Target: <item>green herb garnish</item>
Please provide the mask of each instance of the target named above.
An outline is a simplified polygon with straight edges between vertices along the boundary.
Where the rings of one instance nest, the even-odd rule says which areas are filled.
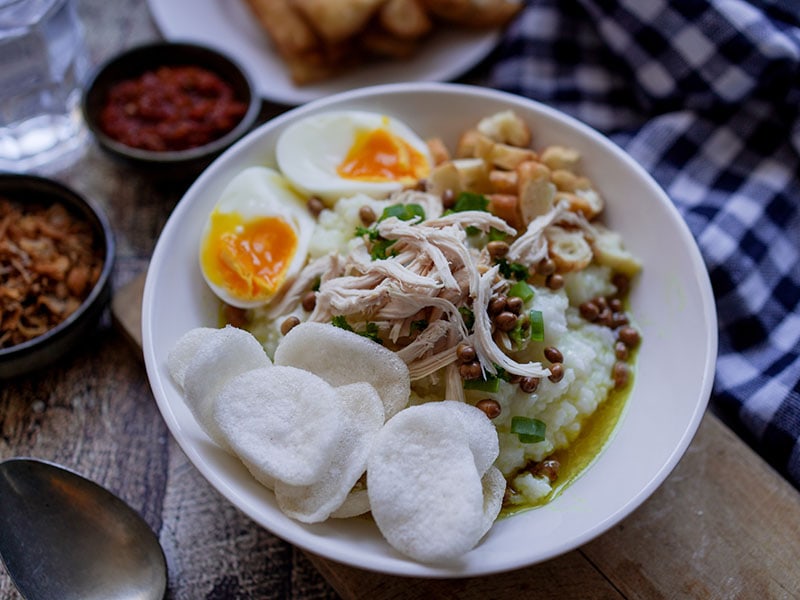
[[[337,315],[332,317],[331,321],[332,325],[345,330],[349,331],[353,331],[353,329],[346,319],[346,317],[342,315]]]
[[[376,227],[369,227],[357,226],[355,236],[366,236],[369,243],[369,247],[370,255],[373,260],[385,259],[394,254],[388,250],[397,240],[388,240],[379,235]]]
[[[496,364],[494,364],[496,371],[496,377],[501,380],[508,382],[511,380],[512,376],[504,369]]]
[[[421,205],[414,203],[404,204],[401,203],[389,206],[384,209],[382,214],[378,221],[382,221],[391,217],[397,217],[399,220],[408,221],[418,217],[422,220],[425,220],[425,213],[423,208]]]
[[[480,234],[481,234],[481,230],[477,227],[473,226],[467,226],[465,229],[466,234],[469,236],[476,236]]]
[[[536,443],[545,440],[546,424],[540,420],[532,418],[518,416],[514,416],[511,421],[511,433],[517,434],[519,439],[522,443]]]
[[[375,240],[381,237],[376,228],[372,227],[356,226],[355,236],[357,237],[366,236],[371,241]]]
[[[396,240],[389,240],[382,238],[374,241],[370,249],[370,255],[373,260],[385,259],[395,254],[390,251],[391,246],[396,243]]]
[[[488,234],[488,241],[502,241],[506,239],[507,235],[506,233],[493,227],[491,227]]]
[[[352,332],[372,340],[380,344],[383,344],[383,340],[379,337],[377,324],[372,322],[367,322],[364,331],[355,331],[343,315],[338,315],[331,318],[331,324],[344,330]]]
[[[462,191],[460,192],[452,209],[452,212],[479,211],[488,211],[489,199],[483,195],[478,193]]]
[[[379,330],[377,324],[373,322],[367,322],[364,332],[356,332],[369,339],[380,344],[383,344],[383,340],[379,336]]]
[[[457,309],[461,315],[465,325],[468,330],[472,330],[474,326],[475,321],[475,317],[473,312],[469,307],[462,306]]]
[[[357,226],[355,233],[356,237],[365,236],[370,244],[370,257],[374,260],[382,260],[394,255],[390,248],[397,240],[388,240],[382,237],[379,233],[376,226],[370,227]],[[391,217],[395,217],[401,220],[407,221],[419,217],[421,220],[425,218],[424,209],[418,204],[410,203],[412,204],[397,204],[386,207],[378,221],[379,222]]]
[[[411,321],[410,328],[410,332],[413,333],[424,331],[428,325],[428,321],[423,319],[419,320]]]
[[[515,279],[523,282],[528,277],[529,273],[527,268],[524,264],[513,262],[509,263],[506,259],[496,259],[496,263],[499,267],[500,273],[507,279]]]

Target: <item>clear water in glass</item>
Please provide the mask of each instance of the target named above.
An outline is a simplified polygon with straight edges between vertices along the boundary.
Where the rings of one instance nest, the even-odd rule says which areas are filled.
[[[88,135],[80,110],[81,89],[88,66],[81,26],[71,0],[0,0],[0,170],[19,172],[39,171],[46,172],[67,166],[83,153]]]

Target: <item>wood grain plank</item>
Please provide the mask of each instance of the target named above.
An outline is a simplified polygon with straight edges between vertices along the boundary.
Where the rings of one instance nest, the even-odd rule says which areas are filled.
[[[116,291],[112,300],[112,318],[114,323],[128,339],[132,345],[140,350],[142,346],[141,321],[142,315],[142,298],[146,277],[146,271],[139,274],[126,284]]]
[[[695,439],[680,463],[662,487],[636,512],[606,534],[583,547],[585,555],[629,598],[682,597],[723,599],[732,598],[798,598],[800,591],[800,494],[713,415],[708,413]]]
[[[525,569],[489,576],[464,579],[434,579],[406,578],[365,571],[341,564],[309,554],[309,558],[334,589],[345,599],[371,598],[377,600],[409,600],[450,599],[457,598],[465,600],[547,598],[594,600],[618,600],[625,597],[612,586],[602,573],[590,563],[580,551],[574,551],[554,559]]]

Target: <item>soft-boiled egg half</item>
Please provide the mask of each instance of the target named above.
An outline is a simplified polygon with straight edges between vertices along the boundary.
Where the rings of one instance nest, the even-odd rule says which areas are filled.
[[[277,161],[281,171],[300,192],[318,197],[330,206],[341,198],[361,193],[377,198],[382,198],[395,191],[414,185],[429,174],[432,162],[427,144],[408,126],[395,118],[377,113],[350,110],[311,115],[289,126],[279,137],[276,148]]]
[[[306,261],[308,245],[315,224],[307,209],[305,200],[296,193],[282,175],[273,169],[262,167],[250,167],[240,173],[226,186],[208,218],[202,235],[199,255],[201,270],[206,281],[215,294],[225,302],[238,308],[251,308],[268,303],[280,290],[283,284],[300,270]]]

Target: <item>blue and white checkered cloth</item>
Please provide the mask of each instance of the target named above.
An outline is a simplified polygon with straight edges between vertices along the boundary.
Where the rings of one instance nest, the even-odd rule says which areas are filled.
[[[800,0],[532,0],[507,32],[489,76],[491,86],[545,102],[597,128],[626,150],[654,176],[680,210],[699,245],[712,280],[719,320],[719,354],[711,408],[781,473],[800,489]]]

